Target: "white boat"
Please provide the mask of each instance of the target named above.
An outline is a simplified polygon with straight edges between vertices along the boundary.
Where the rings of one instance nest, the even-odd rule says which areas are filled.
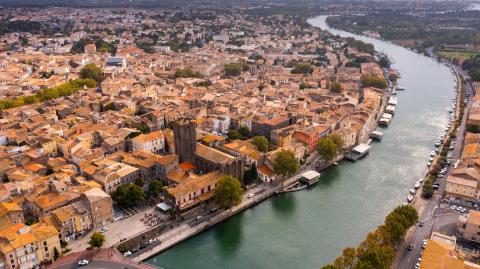
[[[408,195],[407,200],[409,203],[413,201],[414,196],[412,195]]]
[[[416,191],[413,187],[411,190],[410,188],[410,192],[409,190],[410,194],[414,195],[412,194],[415,194]]]
[[[405,89],[405,87],[399,86],[397,88],[398,91],[404,91]]]
[[[424,178],[420,178],[418,181],[418,183],[422,184],[421,183],[423,182]]]
[[[420,183],[418,182],[416,182],[414,186],[415,189],[418,189],[420,187]]]
[[[427,166],[430,167],[432,163],[430,161],[429,163],[428,161]]]

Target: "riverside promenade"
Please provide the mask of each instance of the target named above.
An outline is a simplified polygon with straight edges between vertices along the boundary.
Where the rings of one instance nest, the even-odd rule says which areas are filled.
[[[201,232],[206,230],[236,214],[256,205],[276,194],[278,194],[284,187],[292,185],[299,181],[301,173],[313,169],[321,171],[329,167],[334,163],[343,160],[343,154],[339,154],[335,159],[329,162],[321,161],[317,153],[313,153],[305,163],[310,164],[304,166],[292,176],[275,184],[261,184],[247,192],[256,194],[252,198],[248,198],[246,192],[240,204],[197,223],[195,225],[184,223],[177,226],[157,237],[159,244],[132,258],[135,262],[142,262],[184,241]],[[381,104],[374,121],[368,127],[368,134],[372,132],[377,128],[379,119],[385,109],[387,101],[396,88],[395,86],[384,92],[381,99]],[[368,135],[360,140],[364,143],[368,138]],[[315,167],[317,161],[319,165]]]
[[[249,193],[255,193],[254,197],[248,198],[246,193],[240,204],[229,209],[221,212],[214,216],[193,226],[184,223],[163,234],[157,238],[161,243],[145,252],[133,258],[134,261],[141,262],[157,254],[166,250],[187,239],[238,213],[255,205],[274,195],[276,191],[280,189],[280,185],[267,185],[263,184],[249,191]]]

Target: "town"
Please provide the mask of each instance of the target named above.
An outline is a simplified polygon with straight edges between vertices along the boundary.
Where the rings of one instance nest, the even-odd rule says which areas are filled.
[[[31,268],[48,263],[69,252],[80,252],[92,247],[117,247],[124,257],[138,256],[163,243],[156,238],[168,231],[165,226],[186,225],[188,219],[203,222],[246,200],[255,201],[257,193],[268,190],[271,196],[289,179],[298,181],[300,173],[330,164],[356,145],[366,141],[382,113],[384,91],[398,76],[384,56],[374,52],[371,46],[362,42],[332,36],[315,28],[299,24],[299,17],[291,16],[258,17],[254,15],[204,11],[187,13],[138,10],[113,10],[106,17],[104,10],[54,8],[42,10],[10,10],[6,29],[25,29],[24,32],[6,32],[1,36],[2,113],[0,137],[2,189],[2,236],[5,240],[1,249],[5,268]],[[310,171],[310,180],[318,180],[318,173]],[[18,252],[31,244],[32,251]],[[135,239],[143,233],[142,243]]]
[[[43,8],[1,8],[0,47],[0,178],[0,268],[74,268],[80,265],[95,268],[156,268],[144,261],[272,197],[306,189],[322,180],[321,172],[330,167],[342,168],[342,160],[358,161],[369,153],[372,141],[381,140],[385,129],[396,120],[397,98],[405,88],[397,83],[402,74],[394,68],[388,56],[369,43],[339,36],[313,26],[301,15],[268,15],[240,6],[231,10],[219,8],[152,9],[47,7]],[[419,180],[404,203],[390,214],[411,214],[403,229],[406,234],[393,243],[399,248],[394,263],[399,268],[479,268],[480,220],[480,135],[480,83],[463,79],[468,75],[456,68],[457,95],[450,110],[449,124],[432,153],[426,177]],[[344,269],[344,257],[340,256],[331,266]],[[447,262],[451,267],[436,267],[439,262]]]

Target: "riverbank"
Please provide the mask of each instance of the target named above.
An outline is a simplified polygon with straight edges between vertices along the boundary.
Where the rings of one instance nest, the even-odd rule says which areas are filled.
[[[256,192],[248,189],[249,193],[256,193],[252,199],[245,196],[241,204],[237,206],[235,206],[193,226],[187,225],[181,225],[157,237],[160,243],[147,251],[133,258],[136,262],[141,262],[150,258],[184,241],[241,212],[256,205],[277,194],[281,194],[285,187],[293,185],[299,182],[301,173],[311,168],[307,165],[293,176],[287,179],[283,180],[282,184],[270,185],[263,184],[264,187]],[[378,126],[378,121],[383,114],[387,105],[387,101],[394,91],[396,86],[392,86],[391,88],[386,89],[382,95],[379,109],[375,115],[375,121],[367,126],[367,134],[369,134],[375,130]],[[344,156],[343,154],[339,154],[335,159],[320,166],[315,170],[323,171],[334,164],[343,160]],[[367,141],[368,135],[359,142],[363,143]],[[313,162],[311,160],[305,163]]]
[[[374,43],[376,50],[383,52],[393,59],[393,67],[403,74],[398,83],[408,90],[399,94],[400,104],[391,124],[384,131],[384,136],[381,143],[375,143],[368,158],[355,162],[344,162],[340,165],[324,170],[320,181],[310,188],[298,192],[275,196],[212,227],[169,250],[146,261],[164,268],[224,268],[226,263],[231,268],[287,268],[298,267],[298,260],[302,261],[301,268],[317,268],[322,264],[330,263],[345,247],[358,244],[371,230],[384,221],[384,217],[395,207],[404,201],[407,191],[421,175],[426,172],[426,164],[431,148],[446,124],[447,109],[451,100],[454,87],[449,70],[425,57],[391,44],[349,35],[324,26],[322,17],[309,21],[314,25],[345,37],[351,36],[366,42]],[[188,256],[193,259],[181,259]]]

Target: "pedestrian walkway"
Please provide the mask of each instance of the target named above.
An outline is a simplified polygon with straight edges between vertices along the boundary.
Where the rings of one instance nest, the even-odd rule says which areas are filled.
[[[68,255],[59,258],[51,265],[47,266],[47,269],[55,268],[59,267],[63,265],[74,264],[81,260],[87,260],[91,261],[95,260],[100,261],[100,260],[107,261],[118,264],[118,268],[125,268],[125,266],[129,266],[129,268],[144,269],[155,269],[155,267],[142,263],[138,263],[131,260],[123,257],[119,252],[112,248],[107,248],[103,249],[99,249],[89,250],[81,252],[72,253]]]

